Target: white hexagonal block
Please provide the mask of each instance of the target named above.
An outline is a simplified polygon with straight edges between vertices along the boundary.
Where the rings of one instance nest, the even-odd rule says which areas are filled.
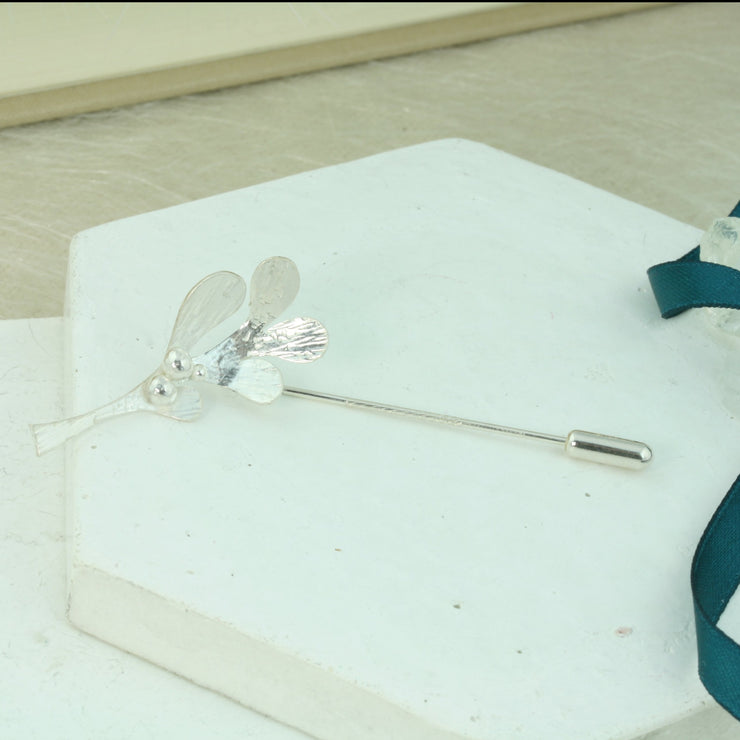
[[[209,272],[228,269],[248,277],[260,259],[288,255],[301,270],[302,288],[289,314],[315,316],[329,328],[330,350],[312,366],[281,365],[286,384],[563,434],[578,427],[644,440],[653,446],[656,460],[641,474],[567,459],[555,448],[285,397],[263,408],[216,388],[206,389],[202,419],[187,425],[146,413],[110,420],[69,445],[70,617],[80,628],[325,740],[500,738],[604,740],[638,735],[698,708],[707,698],[696,676],[688,571],[692,549],[717,500],[737,474],[731,451],[737,428],[704,378],[718,367],[720,354],[695,316],[661,322],[644,270],[692,247],[698,230],[564,176],[472,142],[448,140],[401,150],[101,226],[76,237],[69,264],[69,411],[79,413],[115,398],[143,380],[161,361],[179,304],[190,287]],[[202,343],[205,350],[240,324],[239,315]]]

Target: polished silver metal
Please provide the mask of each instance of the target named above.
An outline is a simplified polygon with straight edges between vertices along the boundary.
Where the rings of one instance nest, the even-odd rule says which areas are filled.
[[[580,459],[608,464],[631,469],[641,470],[652,460],[653,454],[649,446],[641,442],[630,440],[579,430],[572,430],[565,441],[565,451],[569,456]]]
[[[424,411],[315,391],[284,386],[283,395],[327,402],[351,408],[359,408],[454,426],[485,431],[505,435],[557,444],[562,447],[569,456],[594,462],[632,469],[642,469],[652,458],[652,450],[644,443],[611,436],[577,430],[572,431],[566,436],[556,435],[432,412]]]
[[[236,331],[206,353],[194,359],[194,366],[201,368],[198,378],[232,390],[257,403],[270,403],[281,394],[283,387],[281,374],[276,367],[262,358],[273,357],[296,363],[313,362],[322,356],[328,345],[328,334],[324,326],[315,319],[300,317],[266,327],[292,303],[299,289],[300,280],[297,268],[291,260],[283,257],[274,257],[261,263],[254,272],[250,287],[249,318]]]
[[[203,355],[193,358],[193,347],[210,331],[235,313],[244,302],[247,286],[241,277],[229,271],[217,272],[201,280],[186,296],[179,310],[162,364],[141,383],[122,397],[99,408],[75,417],[31,427],[38,454],[42,454],[103,420],[126,413],[148,411],[182,421],[191,421],[199,416],[202,406],[200,393],[195,385],[197,381],[208,382],[227,388],[256,403],[269,403],[281,394],[283,386],[280,371],[264,358],[275,358],[297,363],[313,362],[322,355],[328,344],[327,330],[315,319],[300,317],[269,326],[294,300],[300,285],[298,270],[292,261],[283,257],[273,257],[259,264],[252,277],[248,319],[235,332]]]

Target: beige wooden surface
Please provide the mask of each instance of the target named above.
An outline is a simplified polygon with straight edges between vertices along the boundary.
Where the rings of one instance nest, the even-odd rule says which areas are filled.
[[[60,315],[62,309],[67,244],[76,231],[110,220],[397,147],[446,136],[459,136],[481,141],[571,175],[701,227],[728,210],[738,195],[737,160],[740,141],[736,79],[740,53],[736,40],[740,21],[740,6],[732,4],[674,6],[268,82],[0,131],[0,272],[5,290],[0,298],[0,317]]]
[[[51,316],[62,313],[67,249],[73,233],[107,221],[410,144],[450,136],[480,141],[568,174],[704,229],[715,216],[725,215],[740,197],[740,95],[738,91],[740,4],[679,5],[376,62],[0,131],[0,234],[1,318]],[[650,740],[737,740],[740,726],[715,708],[674,728],[652,735]],[[680,247],[666,244],[666,256],[678,255]]]
[[[0,317],[57,316],[62,312],[67,245],[73,233],[106,221],[414,143],[453,135],[477,140],[566,173],[700,227],[728,211],[739,194],[737,168],[740,134],[736,75],[740,64],[740,5],[690,3],[386,60],[0,131],[0,273],[4,289],[0,301]]]

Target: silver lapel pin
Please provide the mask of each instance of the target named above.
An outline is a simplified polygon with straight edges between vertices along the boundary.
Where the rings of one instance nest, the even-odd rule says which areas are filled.
[[[297,388],[284,387],[279,369],[264,358],[276,358],[297,363],[308,363],[320,358],[328,346],[328,334],[324,326],[315,319],[301,317],[273,324],[294,300],[301,283],[295,263],[285,257],[273,257],[262,262],[254,272],[250,286],[249,316],[246,322],[220,343],[200,356],[192,357],[192,351],[199,340],[240,308],[245,298],[246,286],[242,277],[230,272],[218,272],[205,277],[188,294],[181,305],[161,366],[131,391],[118,399],[82,415],[50,423],[31,425],[38,454],[42,454],[107,418],[137,411],[148,411],[181,421],[192,421],[200,415],[202,404],[197,382],[207,382],[227,388],[254,402],[266,404],[283,395],[327,402],[351,408],[363,409],[560,445],[572,457],[639,470],[652,460],[652,452],[645,443],[579,430],[570,431],[567,437]]]

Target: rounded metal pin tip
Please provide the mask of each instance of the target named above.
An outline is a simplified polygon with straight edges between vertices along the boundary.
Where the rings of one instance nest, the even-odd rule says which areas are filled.
[[[642,442],[615,437],[579,430],[572,430],[567,437],[565,444],[565,453],[572,457],[620,467],[638,470],[642,469],[652,460],[653,454],[649,446]]]

